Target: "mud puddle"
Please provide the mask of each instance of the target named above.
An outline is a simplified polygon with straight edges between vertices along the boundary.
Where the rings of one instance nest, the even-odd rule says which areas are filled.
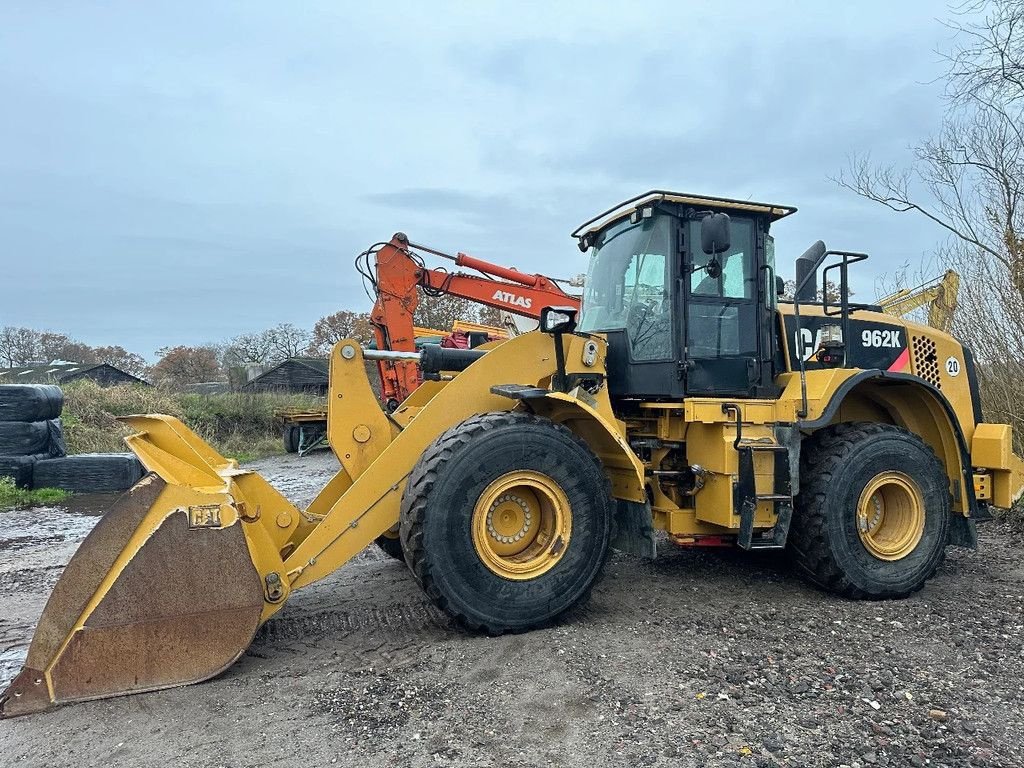
[[[83,494],[73,496],[61,505],[0,512],[0,589],[11,596],[0,620],[0,688],[6,687],[24,662],[32,632],[47,596],[74,552],[116,498],[118,494]]]

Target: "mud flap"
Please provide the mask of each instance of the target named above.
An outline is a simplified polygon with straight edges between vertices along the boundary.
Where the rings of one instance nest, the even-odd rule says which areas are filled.
[[[978,535],[975,520],[955,513],[951,513],[949,536],[949,544],[974,550],[977,549],[978,541]]]
[[[657,555],[656,539],[652,515],[649,505],[618,499],[615,514],[616,529],[610,546],[617,550],[654,560]]]
[[[230,666],[249,646],[259,625],[265,598],[259,576],[250,556],[242,524],[224,495],[199,494],[169,485],[152,473],[123,495],[99,522],[72,557],[43,610],[22,671],[0,697],[0,718],[42,711],[58,704],[183,685],[211,678]]]

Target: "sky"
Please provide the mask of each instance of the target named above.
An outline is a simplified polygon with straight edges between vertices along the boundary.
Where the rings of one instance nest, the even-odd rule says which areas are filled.
[[[944,235],[928,222],[859,199],[832,181],[854,155],[868,153],[878,164],[908,164],[912,145],[936,130],[943,113],[940,52],[951,43],[943,2],[569,2],[505,3],[57,2],[0,2],[0,323],[63,332],[94,345],[119,344],[152,360],[160,346],[217,342],[285,322],[304,327],[339,309],[370,308],[352,261],[364,248],[401,230],[420,243],[558,277],[585,272],[587,260],[568,235],[584,220],[626,198],[657,188],[794,205],[800,212],[773,227],[780,275],[792,276],[791,262],[813,241],[872,254],[853,279],[858,297],[874,296],[877,276],[922,259]]]

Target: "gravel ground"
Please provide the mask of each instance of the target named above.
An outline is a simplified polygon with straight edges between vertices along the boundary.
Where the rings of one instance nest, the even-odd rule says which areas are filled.
[[[196,686],[83,704],[0,723],[0,763],[15,766],[290,766],[309,764],[376,766],[966,766],[1024,765],[1024,677],[1022,536],[995,523],[983,528],[979,552],[952,549],[937,577],[915,598],[885,603],[849,602],[820,593],[793,577],[780,557],[679,550],[665,543],[656,562],[615,555],[590,602],[554,628],[499,638],[475,636],[451,626],[423,597],[403,565],[370,550],[323,581],[295,595],[238,663],[218,679]],[[6,685],[23,659],[32,628],[61,569],[95,519],[80,509],[0,513],[0,683]],[[254,463],[256,468],[293,500],[305,504],[335,469],[333,457],[322,453],[301,459],[290,455]]]

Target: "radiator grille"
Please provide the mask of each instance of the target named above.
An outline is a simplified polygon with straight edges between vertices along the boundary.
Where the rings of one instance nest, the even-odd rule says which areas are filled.
[[[917,375],[937,388],[941,389],[940,375],[935,343],[931,338],[915,336],[912,339],[912,349],[914,369]]]

